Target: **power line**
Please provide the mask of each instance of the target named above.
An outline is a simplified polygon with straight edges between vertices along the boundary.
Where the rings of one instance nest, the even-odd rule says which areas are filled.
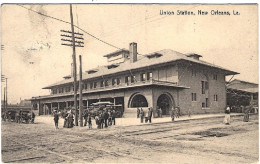
[[[103,40],[97,37],[92,34],[91,34],[78,26],[74,25],[73,26],[75,27],[87,34],[97,40],[112,47],[117,49],[122,50],[122,48],[120,48]],[[43,16],[59,21],[60,21],[67,24],[71,24],[71,23],[55,17],[44,14],[31,9],[18,4],[17,5],[28,10],[36,13]]]
[[[160,21],[165,18],[169,17],[169,15],[162,16],[158,15],[160,16],[152,16],[147,18],[143,21],[142,19],[142,21],[138,21],[135,23],[134,23],[127,25],[123,25],[126,26],[133,26],[128,28],[129,29],[134,28],[134,26],[139,26],[143,25],[147,23],[155,22],[156,21]],[[101,36],[104,38],[115,35],[117,33],[116,31],[118,30],[114,30],[110,31],[106,33],[105,33]],[[200,6],[200,4],[199,4],[197,5],[196,5],[187,9],[183,9],[186,10],[190,10],[192,9]],[[172,8],[176,10],[177,9],[181,8],[183,6],[178,6],[180,7]],[[148,20],[150,21],[147,21]]]

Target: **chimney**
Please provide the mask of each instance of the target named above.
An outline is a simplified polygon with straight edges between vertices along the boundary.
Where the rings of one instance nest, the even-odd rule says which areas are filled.
[[[131,44],[130,42],[129,48],[130,58],[130,62],[133,63],[137,61],[137,43],[133,42]]]

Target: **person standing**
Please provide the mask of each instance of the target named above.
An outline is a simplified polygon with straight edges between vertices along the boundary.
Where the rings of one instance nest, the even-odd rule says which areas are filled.
[[[92,125],[91,116],[92,115],[88,114],[88,119],[87,117],[89,129],[92,129]]]
[[[188,113],[188,117],[191,117],[191,110],[189,108]]]
[[[231,124],[230,123],[230,108],[228,105],[225,110],[225,114],[224,123],[227,125]]]
[[[115,121],[116,116],[116,112],[113,108],[112,115],[112,122],[114,126],[116,123],[116,119]]]
[[[109,127],[108,126],[108,121],[109,115],[107,109],[104,114],[104,115],[105,128]]]
[[[137,118],[139,118],[140,114],[140,110],[141,109],[137,108]]]
[[[172,106],[172,108],[170,112],[171,118],[173,123],[174,121],[175,114],[175,110]]]
[[[87,121],[88,116],[88,112],[86,111],[85,111],[83,116],[84,118],[84,122],[85,120],[84,125],[85,126],[87,126],[88,119]]]
[[[98,129],[102,128],[101,127],[100,124],[100,119],[98,113],[95,117],[96,124]]]
[[[143,123],[144,116],[144,112],[142,108],[141,107],[140,113],[141,123]]]
[[[152,120],[152,108],[149,108],[148,113],[148,118],[150,124],[152,122],[151,118]]]
[[[162,119],[162,110],[160,106],[159,111],[159,115]]]
[[[32,112],[32,118],[31,123],[34,123],[35,118],[35,114],[36,113]]]
[[[244,117],[243,121],[245,122],[249,122],[249,114],[250,108],[245,110],[244,111]]]
[[[179,118],[180,114],[180,109],[179,105],[178,105],[175,110],[176,114],[175,113],[176,118]]]
[[[59,129],[58,126],[59,116],[57,112],[58,111],[54,111],[54,116],[55,128],[58,129]]]
[[[101,111],[100,116],[100,124],[102,130],[104,126],[104,115],[103,111]]]

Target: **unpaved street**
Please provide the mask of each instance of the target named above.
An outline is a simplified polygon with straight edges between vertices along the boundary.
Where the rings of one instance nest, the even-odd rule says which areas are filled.
[[[72,129],[67,129],[61,128],[56,130],[53,125],[43,123],[36,120],[36,124],[18,124],[11,122],[2,122],[2,162],[16,162],[20,163],[25,162],[49,162],[53,163],[62,162],[152,162],[195,163],[252,163],[258,161],[258,115],[252,115],[248,123],[242,121],[242,116],[233,116],[231,125],[226,125],[222,124],[223,118],[212,118],[174,122],[126,126],[114,126],[101,130],[76,127]]]

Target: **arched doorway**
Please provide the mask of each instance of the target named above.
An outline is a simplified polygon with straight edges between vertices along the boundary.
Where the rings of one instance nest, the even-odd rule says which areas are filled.
[[[174,107],[174,103],[173,100],[170,95],[166,94],[163,94],[159,96],[157,102],[157,106],[162,109],[162,115],[167,115],[171,114],[169,112],[172,107]]]
[[[130,100],[129,106],[130,108],[143,107],[148,107],[148,103],[146,99],[143,95],[139,94],[137,94],[133,96]]]

